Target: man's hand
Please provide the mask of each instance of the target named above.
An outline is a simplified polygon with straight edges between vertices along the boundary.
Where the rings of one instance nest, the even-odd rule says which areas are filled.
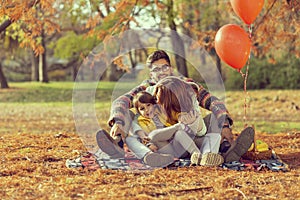
[[[124,140],[126,135],[124,131],[123,132],[124,128],[121,124],[115,123],[112,127],[110,131],[110,134],[113,139],[115,139],[119,136],[121,137],[124,142]]]
[[[222,129],[221,136],[221,144],[224,140],[225,138],[232,146],[234,139],[232,132],[230,128],[225,127],[225,128]]]

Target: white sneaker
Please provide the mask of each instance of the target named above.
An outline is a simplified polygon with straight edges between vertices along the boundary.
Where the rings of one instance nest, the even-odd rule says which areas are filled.
[[[202,154],[199,152],[195,152],[193,153],[192,154],[190,160],[191,160],[191,164],[194,165],[200,165],[200,163],[202,158]]]
[[[206,153],[204,154],[203,154],[200,164],[202,166],[218,166],[222,164],[223,162],[224,164],[224,158],[220,154],[214,153]]]

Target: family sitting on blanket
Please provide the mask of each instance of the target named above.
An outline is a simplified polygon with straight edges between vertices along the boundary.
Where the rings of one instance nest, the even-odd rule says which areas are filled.
[[[105,130],[99,130],[96,135],[99,148],[106,153],[112,158],[119,158],[124,156],[123,146],[125,141],[130,150],[139,158],[143,160],[147,165],[154,167],[163,167],[168,165],[173,162],[174,157],[179,158],[191,156],[191,162],[197,165],[216,166],[224,162],[238,161],[251,145],[254,139],[254,130],[248,126],[238,137],[234,142],[231,130],[232,121],[224,104],[217,97],[213,96],[200,85],[198,85],[190,79],[183,77],[174,77],[173,71],[169,57],[166,52],[159,50],[153,53],[148,57],[147,62],[150,69],[150,75],[151,79],[145,81],[139,86],[135,88],[128,93],[119,97],[113,102],[109,124],[112,127],[109,135]],[[132,113],[129,109],[133,107],[133,99],[137,99],[140,95],[140,91],[148,91],[154,98],[152,104],[160,114],[151,119],[155,121],[161,120],[156,127],[156,131],[150,131],[139,126],[139,123],[133,121]],[[213,112],[204,121],[209,123],[205,124],[201,115],[199,106]],[[220,144],[229,144],[230,148],[225,152],[222,155],[218,153]],[[142,142],[149,141],[150,143],[145,146]],[[140,115],[143,113],[138,109]],[[149,119],[154,116],[148,116]]]

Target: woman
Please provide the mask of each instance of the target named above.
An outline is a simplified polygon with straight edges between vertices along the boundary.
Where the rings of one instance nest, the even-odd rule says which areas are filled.
[[[161,106],[162,110],[167,116],[167,122],[173,125],[179,123],[187,125],[191,130],[188,135],[193,139],[196,136],[201,136],[205,137],[200,148],[201,153],[197,154],[196,153],[191,155],[191,162],[196,165],[213,166],[217,166],[223,163],[224,161],[223,157],[218,153],[221,138],[220,134],[215,134],[211,133],[204,136],[206,132],[206,128],[202,118],[200,110],[197,102],[196,93],[197,87],[178,78],[173,76],[169,76],[159,81],[156,86],[154,92],[157,102]],[[175,153],[175,156],[180,157],[186,150],[186,146],[182,147],[180,143],[184,136],[178,130],[175,134],[168,136],[151,132],[149,135],[150,141],[157,141],[161,142],[166,141],[170,143],[158,149],[159,153]],[[193,146],[194,142],[190,142],[187,146]]]

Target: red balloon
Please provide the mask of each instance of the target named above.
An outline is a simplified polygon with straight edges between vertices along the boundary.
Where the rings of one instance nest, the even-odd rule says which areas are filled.
[[[225,25],[219,29],[215,37],[215,48],[217,53],[222,60],[229,65],[234,68],[239,70],[244,67],[249,57],[249,56],[251,49],[251,41],[247,34],[245,30],[240,27],[240,26],[232,24],[227,24],[229,25]]]
[[[246,24],[250,25],[256,18],[262,9],[264,4],[264,0],[230,0],[231,5],[234,11]]]

